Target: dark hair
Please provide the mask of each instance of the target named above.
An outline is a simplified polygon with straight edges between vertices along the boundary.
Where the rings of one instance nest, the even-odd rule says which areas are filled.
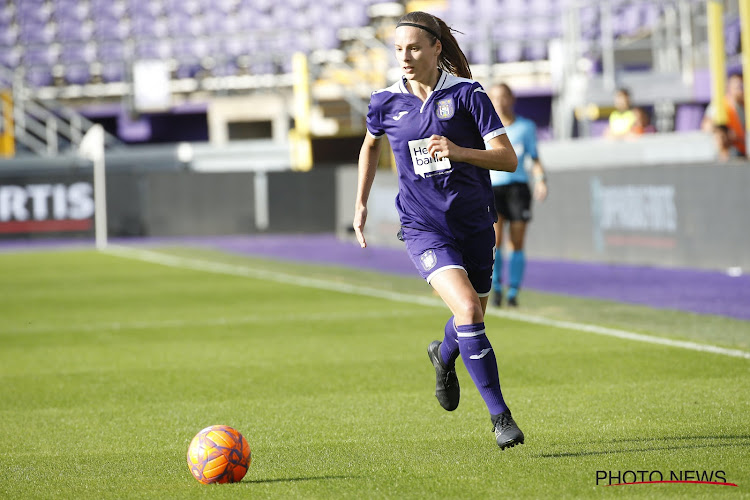
[[[442,50],[438,60],[438,67],[456,76],[464,78],[472,78],[471,72],[467,58],[459,47],[458,43],[452,33],[453,30],[441,19],[428,13],[420,11],[415,11],[406,14],[399,19],[398,23],[410,23],[419,25],[425,27],[424,32],[431,40],[431,46],[439,39],[442,44]],[[435,37],[436,33],[440,37]]]
[[[628,97],[630,97],[630,92],[628,88],[624,87],[619,87],[621,88],[616,89],[616,93],[620,93]]]

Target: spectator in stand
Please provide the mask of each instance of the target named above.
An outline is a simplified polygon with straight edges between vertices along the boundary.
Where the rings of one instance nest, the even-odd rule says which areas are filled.
[[[735,73],[730,75],[727,81],[726,92],[723,102],[726,115],[726,123],[718,123],[713,106],[708,107],[704,116],[702,127],[703,131],[713,132],[717,142],[718,155],[721,160],[726,160],[732,157],[746,157],[745,132],[744,93],[743,74]]]
[[[636,106],[633,110],[635,116],[635,120],[631,128],[630,134],[637,136],[656,132],[655,127],[651,124],[650,115],[642,108]]]
[[[606,137],[618,139],[628,136],[635,122],[636,117],[635,112],[631,109],[630,96],[629,92],[626,88],[621,88],[616,91],[614,99],[615,110],[609,115],[609,124],[605,134]]]

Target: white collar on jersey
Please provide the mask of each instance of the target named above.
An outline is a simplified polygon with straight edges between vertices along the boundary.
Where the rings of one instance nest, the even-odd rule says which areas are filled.
[[[432,90],[431,93],[441,90],[447,89],[461,83],[474,83],[474,80],[455,76],[441,69],[440,70],[440,76],[436,85]],[[410,93],[406,85],[406,78],[403,74],[399,81],[387,89],[383,90],[389,90],[394,93]]]
[[[473,80],[457,77],[441,69],[440,72],[440,76],[436,85],[428,95],[424,101],[420,109],[421,114],[424,110],[426,105],[431,99],[435,92],[449,88],[461,83],[466,82],[473,83]],[[406,86],[406,77],[403,75],[398,83],[400,92],[402,93],[411,94]]]
[[[437,91],[447,89],[461,83],[474,83],[474,80],[455,76],[441,69],[441,74],[435,87],[426,98],[421,107],[420,113],[424,111],[425,106],[430,100],[433,94]],[[411,94],[406,86],[406,78],[402,75],[399,81],[386,88],[373,92],[374,95],[382,92],[389,92],[393,94]]]

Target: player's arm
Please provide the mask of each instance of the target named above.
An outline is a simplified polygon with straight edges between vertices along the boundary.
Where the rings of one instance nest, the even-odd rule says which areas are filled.
[[[356,236],[362,248],[367,246],[363,233],[367,215],[367,203],[376,171],[381,148],[381,141],[367,132],[360,151],[358,163],[358,183],[355,207],[353,226]]]
[[[531,172],[534,180],[533,189],[534,199],[541,201],[546,199],[548,191],[545,171],[539,158],[537,142],[537,129],[535,124],[528,122],[528,127],[524,138],[525,148],[532,160]]]
[[[431,156],[436,156],[440,159],[446,157],[453,161],[469,163],[484,169],[514,172],[518,163],[518,159],[506,133],[491,138],[488,144],[493,148],[484,150],[462,147],[458,146],[444,136],[432,135],[428,143],[428,150]]]
[[[538,157],[533,160],[532,169],[532,173],[534,181],[534,196],[536,200],[543,201],[546,199],[548,191],[546,173]]]

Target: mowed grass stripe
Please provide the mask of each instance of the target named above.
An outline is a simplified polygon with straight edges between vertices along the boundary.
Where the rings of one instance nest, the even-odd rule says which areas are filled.
[[[367,287],[258,269],[243,266],[176,256],[156,251],[117,246],[112,246],[106,252],[112,255],[154,263],[172,267],[254,278],[280,283],[344,293],[349,293],[385,299],[396,302],[435,307],[444,307],[443,302],[436,298],[407,294]],[[621,339],[662,345],[746,359],[750,359],[750,352],[688,341],[682,341],[600,326],[569,321],[563,321],[514,312],[490,309],[488,314],[513,320],[549,326],[561,329],[579,331]]]
[[[108,323],[68,324],[37,324],[8,328],[0,333],[0,335],[43,333],[84,332],[99,332],[129,330],[143,330],[184,328],[189,326],[203,327],[259,324],[279,321],[278,319],[264,315],[251,315],[253,316],[227,317],[196,319],[168,319],[148,321],[128,321]],[[284,314],[284,322],[339,321],[350,321],[356,319],[366,319],[373,320],[398,317],[417,313],[413,311],[400,310],[402,311],[386,311],[374,312],[370,311],[354,312],[337,312],[313,313],[301,315],[293,314]]]

